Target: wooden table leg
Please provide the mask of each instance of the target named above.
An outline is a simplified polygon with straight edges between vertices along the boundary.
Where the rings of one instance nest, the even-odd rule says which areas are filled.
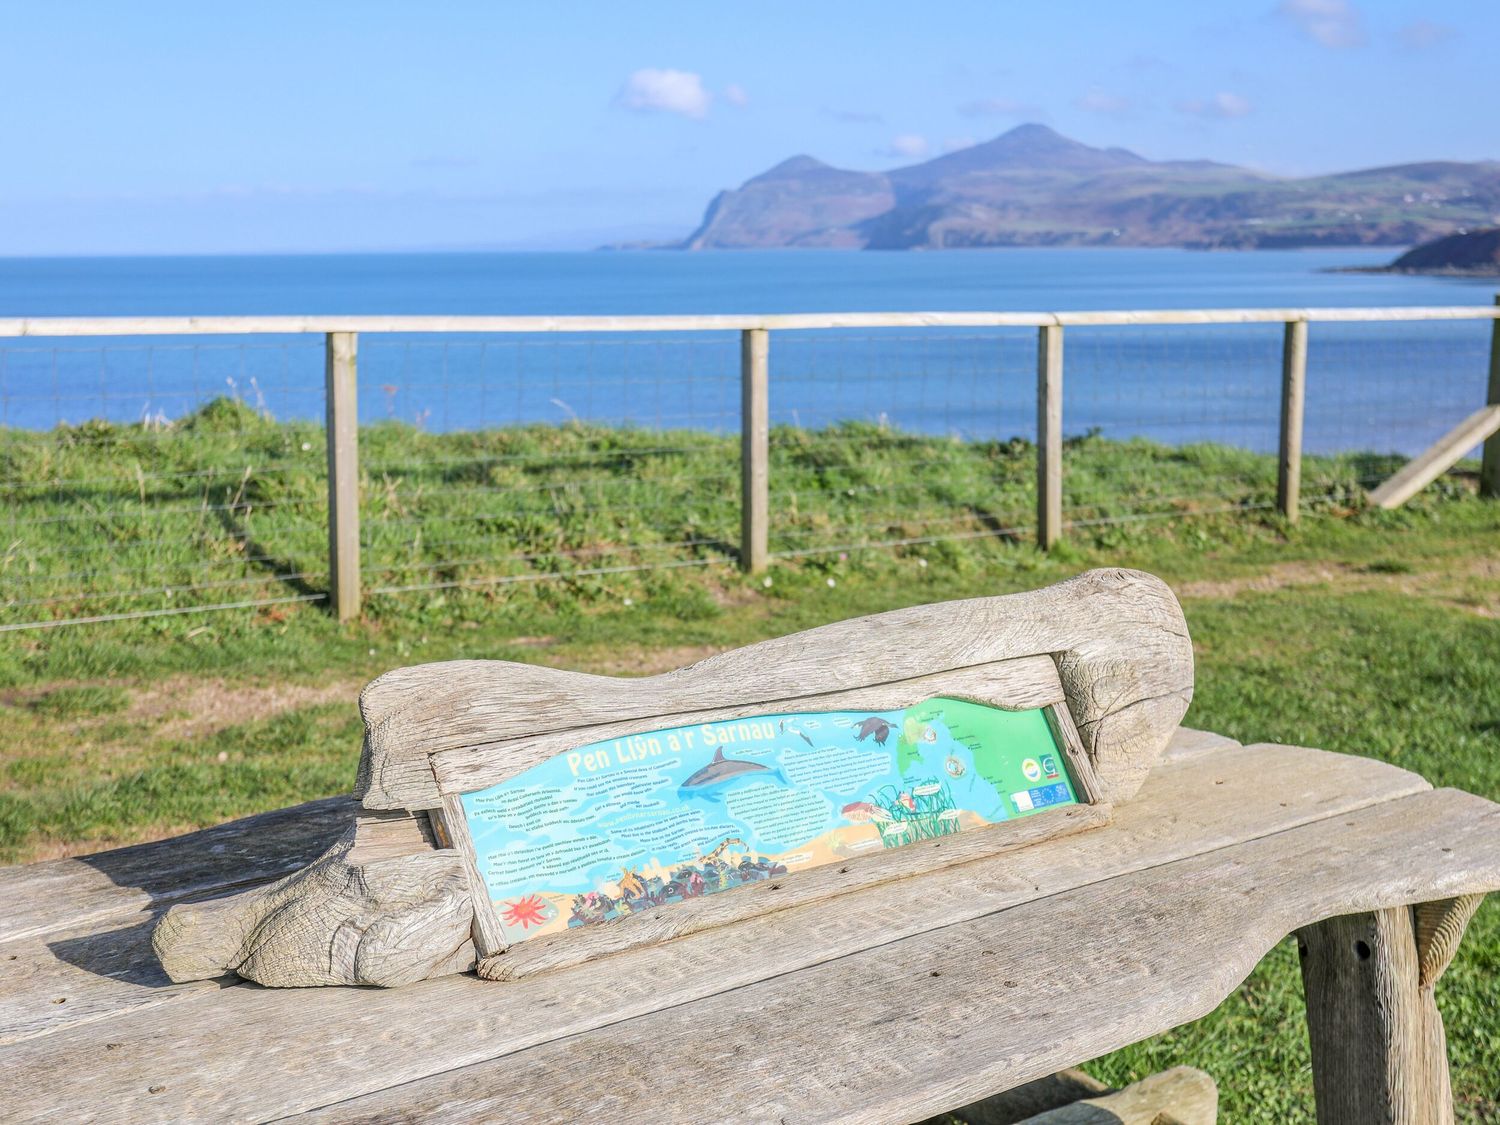
[[[1454,1121],[1444,1028],[1432,990],[1453,957],[1467,923],[1483,896],[1467,897],[1335,918],[1298,931],[1319,1125],[1450,1125]]]

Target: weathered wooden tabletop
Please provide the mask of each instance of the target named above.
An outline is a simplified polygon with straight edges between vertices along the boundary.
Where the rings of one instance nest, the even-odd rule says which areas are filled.
[[[1113,825],[677,939],[503,985],[455,976],[388,991],[347,988],[272,990],[228,980],[171,985],[150,958],[149,926],[168,904],[274,878],[307,863],[352,816],[352,801],[333,799],[172,840],[76,859],[0,870],[0,1116],[7,1120],[261,1120],[306,1113],[337,1119],[909,1121],[970,1102],[1199,1017],[1216,1007],[1285,934],[1318,921],[1500,888],[1500,806],[1367,759],[1274,745],[1244,746],[1183,730],[1136,799],[1116,809]]]

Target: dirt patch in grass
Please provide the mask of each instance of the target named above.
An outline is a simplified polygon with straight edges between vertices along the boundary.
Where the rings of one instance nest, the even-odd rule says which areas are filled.
[[[189,739],[207,736],[227,728],[272,717],[283,712],[318,705],[343,702],[354,709],[363,680],[338,680],[322,685],[292,683],[238,684],[220,679],[196,680],[189,677],[175,677],[134,691],[125,718],[155,726],[158,738]]]
[[[1437,571],[1423,571],[1390,565],[1378,560],[1358,565],[1337,561],[1277,563],[1262,573],[1221,580],[1202,580],[1177,584],[1174,588],[1181,599],[1229,600],[1245,594],[1268,593],[1290,588],[1325,585],[1344,591],[1369,590],[1397,590],[1415,597],[1437,598],[1482,617],[1494,617],[1500,614],[1500,606],[1491,599],[1474,599],[1455,592],[1454,587],[1467,579],[1500,580],[1500,558],[1479,557],[1456,560],[1454,565]]]

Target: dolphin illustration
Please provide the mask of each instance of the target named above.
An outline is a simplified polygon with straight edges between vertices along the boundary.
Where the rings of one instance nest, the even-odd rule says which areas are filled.
[[[763,779],[788,784],[781,770],[746,760],[725,758],[721,749],[717,749],[712,760],[687,778],[679,787],[679,796],[701,796],[711,800],[719,799],[720,793],[742,779],[763,775]]]

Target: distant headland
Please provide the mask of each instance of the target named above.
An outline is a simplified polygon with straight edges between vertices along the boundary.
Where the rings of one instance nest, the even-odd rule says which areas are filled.
[[[1408,246],[1468,228],[1500,225],[1500,162],[1430,161],[1305,178],[1282,178],[1231,165],[1202,160],[1153,161],[1121,148],[1095,148],[1062,136],[1046,126],[1029,123],[990,140],[914,165],[879,173],[839,169],[806,155],[793,157],[712,199],[698,228],[680,242],[650,244],[653,248],[690,250],[811,247],[889,250],[1019,246],[1116,246],[1244,249],[1350,245]]]
[[[1342,272],[1391,273],[1470,277],[1500,277],[1500,226],[1487,229],[1462,231],[1423,243],[1402,254],[1387,266],[1347,270]]]

